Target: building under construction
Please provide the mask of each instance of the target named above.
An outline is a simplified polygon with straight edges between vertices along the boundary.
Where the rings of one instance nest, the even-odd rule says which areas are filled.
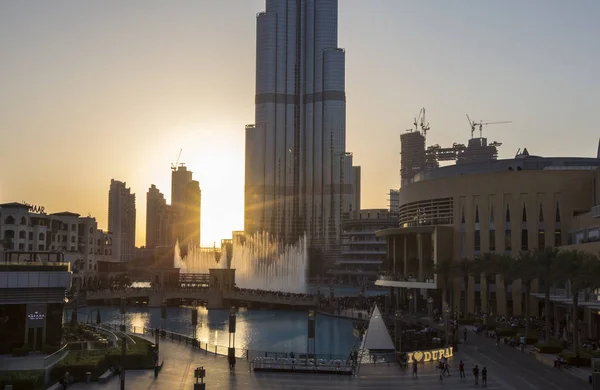
[[[468,118],[471,129],[471,137],[467,145],[459,143],[454,143],[449,147],[443,147],[438,144],[426,147],[426,134],[430,128],[425,119],[425,109],[423,108],[414,122],[414,129],[409,130],[400,136],[401,146],[401,187],[411,184],[418,173],[422,171],[438,168],[441,161],[454,161],[458,164],[496,160],[498,155],[498,147],[503,144],[494,141],[490,143],[482,135],[483,125],[509,123],[511,122],[473,122]],[[480,137],[474,137],[474,131],[479,127]]]

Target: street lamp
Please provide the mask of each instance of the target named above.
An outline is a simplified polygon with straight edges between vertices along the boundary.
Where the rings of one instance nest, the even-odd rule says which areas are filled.
[[[428,309],[428,315],[430,319],[430,327],[433,328],[433,305],[434,301],[432,297],[430,296],[427,301]]]
[[[402,344],[401,346],[402,340],[402,311],[398,309],[395,312],[395,320],[394,333],[395,343],[397,350],[398,354],[402,352]]]
[[[410,292],[408,296],[409,302],[409,314],[411,314],[412,316],[413,298],[413,294],[411,293]]]
[[[450,344],[449,343],[449,318],[450,310],[449,306],[447,302],[444,302],[443,306],[444,316],[445,325],[446,341],[446,345]]]

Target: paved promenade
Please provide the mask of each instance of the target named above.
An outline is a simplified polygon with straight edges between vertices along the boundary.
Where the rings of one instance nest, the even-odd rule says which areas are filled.
[[[469,336],[469,344],[460,346],[459,350],[450,361],[451,376],[439,381],[439,373],[432,363],[419,365],[419,379],[413,380],[409,371],[400,369],[394,365],[362,365],[358,377],[347,377],[326,375],[251,373],[247,362],[239,359],[234,374],[230,373],[225,358],[212,356],[177,343],[163,341],[161,345],[161,359],[164,359],[164,366],[156,381],[151,371],[127,371],[126,388],[133,390],[164,389],[192,389],[194,381],[194,369],[202,364],[205,368],[207,375],[205,379],[207,389],[333,389],[387,389],[396,388],[423,389],[442,388],[452,390],[482,388],[481,384],[475,387],[471,371],[474,364],[488,367],[488,390],[549,390],[582,389],[591,388],[584,379],[565,371],[560,371],[542,363],[528,354],[507,346],[496,347],[493,340],[478,336],[471,332]],[[90,384],[77,384],[69,388],[74,390],[92,388],[119,389],[119,378],[113,378],[107,385]],[[465,362],[467,379],[460,379],[458,373],[458,364],[461,359]]]

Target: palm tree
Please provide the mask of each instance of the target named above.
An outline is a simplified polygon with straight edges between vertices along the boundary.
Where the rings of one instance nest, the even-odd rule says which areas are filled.
[[[514,276],[521,280],[524,294],[525,304],[525,338],[527,339],[529,335],[530,300],[531,285],[538,275],[538,267],[536,262],[537,258],[533,251],[521,251],[518,255],[514,262]]]
[[[452,259],[447,258],[436,263],[434,267],[434,272],[441,280],[443,285],[442,296],[442,300],[449,303],[451,283],[457,275],[455,266],[451,260]]]
[[[553,284],[558,281],[559,275],[561,275],[557,270],[557,260],[559,255],[559,251],[557,248],[548,247],[544,248],[540,248],[535,250],[536,263],[538,268],[538,278],[544,282],[544,286],[545,302],[544,306],[545,328],[545,342],[546,344],[550,343],[551,336],[550,325],[550,289]]]
[[[487,252],[489,253],[484,253],[476,257],[471,264],[474,270],[475,274],[474,276],[478,276],[483,277],[486,294],[486,305],[488,316],[491,311],[491,295],[490,288],[489,277],[496,274],[496,261],[497,255],[492,252]]]
[[[463,305],[464,310],[463,314],[465,319],[469,318],[468,317],[468,292],[469,278],[473,273],[474,267],[471,260],[467,259],[468,258],[463,258],[455,265],[458,273],[462,276],[464,285],[464,307]]]
[[[505,292],[505,305],[506,315],[508,315],[508,299],[507,286],[515,280],[514,275],[514,264],[515,260],[511,255],[507,254],[499,254],[496,258],[495,264],[497,272],[501,276],[502,280],[502,284]]]
[[[573,337],[573,350],[577,356],[579,352],[578,325],[578,315],[579,293],[585,291],[588,287],[597,283],[594,279],[598,278],[598,264],[593,255],[579,250],[567,250],[559,254],[560,261],[559,265],[561,273],[569,280],[572,297],[572,315]]]

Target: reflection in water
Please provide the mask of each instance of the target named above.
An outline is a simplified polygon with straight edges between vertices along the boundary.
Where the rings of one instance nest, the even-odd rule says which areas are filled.
[[[293,352],[300,353],[306,351],[307,335],[307,313],[298,311],[252,310],[240,309],[237,314],[235,345],[238,348],[269,352]],[[357,340],[352,331],[352,321],[344,319],[317,315],[316,324],[316,339],[317,353],[343,355],[349,354]],[[201,342],[226,347],[228,346],[228,326],[229,310],[210,310],[202,307],[198,309],[198,324],[196,328],[196,336]],[[140,332],[142,328],[162,328],[163,321],[160,317],[160,308],[128,307],[128,312],[125,316],[128,328]],[[191,307],[169,307],[164,327],[171,331],[193,337],[194,330],[191,324]],[[98,306],[78,309],[78,317],[80,321],[87,321],[87,313],[99,308],[103,322],[120,324],[121,316],[118,307]]]

